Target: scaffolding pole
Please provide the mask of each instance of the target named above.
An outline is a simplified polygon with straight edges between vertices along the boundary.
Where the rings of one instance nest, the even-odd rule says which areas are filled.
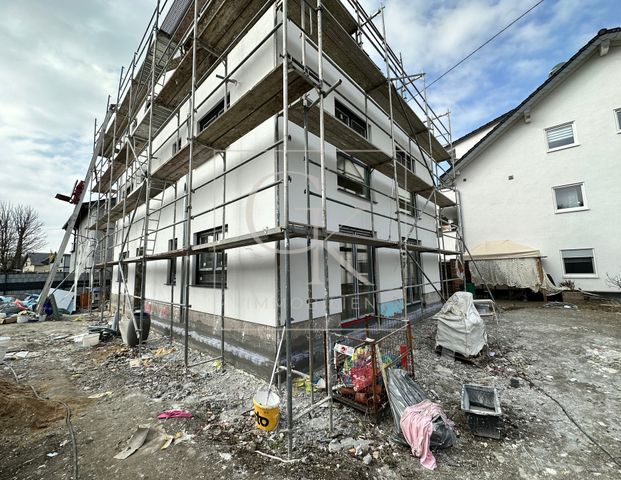
[[[182,261],[182,295],[184,331],[184,363],[187,369],[189,365],[189,327],[190,305],[189,294],[190,288],[190,269],[191,265],[190,252],[192,228],[191,230],[192,204],[193,158],[194,153],[195,135],[195,116],[196,112],[195,103],[196,96],[197,42],[198,0],[194,0],[194,11],[192,31],[192,64],[191,87],[189,104],[188,129],[189,149],[188,168],[186,176],[185,188],[184,229],[184,247],[186,251]]]

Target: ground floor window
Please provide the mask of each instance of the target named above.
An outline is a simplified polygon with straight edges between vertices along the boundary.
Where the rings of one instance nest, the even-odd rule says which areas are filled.
[[[197,256],[195,275],[195,285],[217,288],[226,287],[226,253],[222,252],[206,251]],[[223,239],[226,228],[223,231],[222,227],[215,228],[203,231],[196,234],[196,244],[199,245],[211,243]]]
[[[561,250],[561,254],[565,276],[576,276],[587,275],[591,276],[596,274],[595,262],[593,249],[570,249],[566,250]]]
[[[341,295],[347,295],[342,298],[342,320],[346,320],[360,318],[375,312],[374,275],[373,248],[368,245],[353,243],[344,243],[340,244],[341,266]],[[371,237],[373,232],[345,227],[340,230],[345,233],[350,233],[366,237]]]
[[[422,297],[422,274],[419,265],[421,265],[421,257],[420,252],[409,249],[406,254],[406,300],[408,305],[416,303],[420,301]],[[407,243],[411,245],[411,246],[420,245],[420,241],[413,239],[408,239]]]

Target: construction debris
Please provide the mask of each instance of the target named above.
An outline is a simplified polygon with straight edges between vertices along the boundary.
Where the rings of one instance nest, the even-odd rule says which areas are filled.
[[[123,460],[127,458],[136,452],[145,442],[150,431],[150,429],[147,425],[143,427],[138,427],[130,439],[129,439],[127,447],[116,455],[113,457],[116,459]]]

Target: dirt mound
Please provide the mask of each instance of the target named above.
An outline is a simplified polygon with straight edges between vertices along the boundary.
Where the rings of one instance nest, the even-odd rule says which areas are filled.
[[[27,386],[19,385],[13,382],[0,379],[0,431],[8,433],[23,430],[24,428],[39,429],[45,428],[50,424],[64,418],[65,414],[65,410],[61,405],[51,401],[39,400],[34,394],[31,388]]]

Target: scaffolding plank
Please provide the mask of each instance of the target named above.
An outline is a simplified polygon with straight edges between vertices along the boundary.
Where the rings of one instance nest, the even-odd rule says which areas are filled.
[[[197,26],[199,44],[207,45],[212,52],[218,53],[223,52],[226,48],[235,44],[235,39],[264,6],[274,2],[263,0],[219,0],[210,2],[199,18]],[[170,108],[176,108],[183,99],[189,94],[191,86],[192,66],[193,54],[189,44],[186,45],[187,51],[157,97],[155,101]],[[196,77],[198,81],[214,64],[218,60],[217,56],[200,47],[197,52],[197,68]]]
[[[351,24],[356,22],[348,11],[344,9],[338,0],[324,1],[324,7],[327,11],[323,18],[323,46],[325,54],[330,58],[389,115],[390,109],[390,99],[387,79],[376,64],[362,48],[357,43],[348,29]],[[451,157],[433,135],[429,138],[427,127],[399,94],[392,84],[391,91],[393,103],[393,116],[395,123],[401,127],[408,135],[415,139],[432,157],[437,162],[446,160]],[[290,2],[291,8],[290,16],[293,22],[301,28],[300,11],[300,2],[305,0],[297,0]],[[307,27],[307,33],[313,41],[317,43],[317,28],[310,32]]]
[[[349,154],[371,167],[390,178],[394,178],[393,162],[391,156],[380,150],[365,138],[339,120],[328,112],[324,112],[325,124],[325,140],[339,150]],[[397,168],[397,177],[398,183],[409,191],[420,194],[426,197],[434,190],[434,187],[413,172],[398,163]],[[319,138],[319,108],[315,106],[308,110],[308,130]],[[304,107],[299,104],[290,109],[290,120],[304,128]],[[454,204],[451,200],[439,192],[434,195],[431,200],[443,207]]]
[[[232,105],[210,125],[198,135],[198,140],[219,149],[224,149],[232,143],[262,123],[282,110],[283,80],[283,71],[282,66],[277,66],[257,83],[251,90],[247,92],[236,102]],[[289,101],[293,102],[311,89],[312,85],[308,79],[296,70],[290,69],[288,75],[288,93]]]

